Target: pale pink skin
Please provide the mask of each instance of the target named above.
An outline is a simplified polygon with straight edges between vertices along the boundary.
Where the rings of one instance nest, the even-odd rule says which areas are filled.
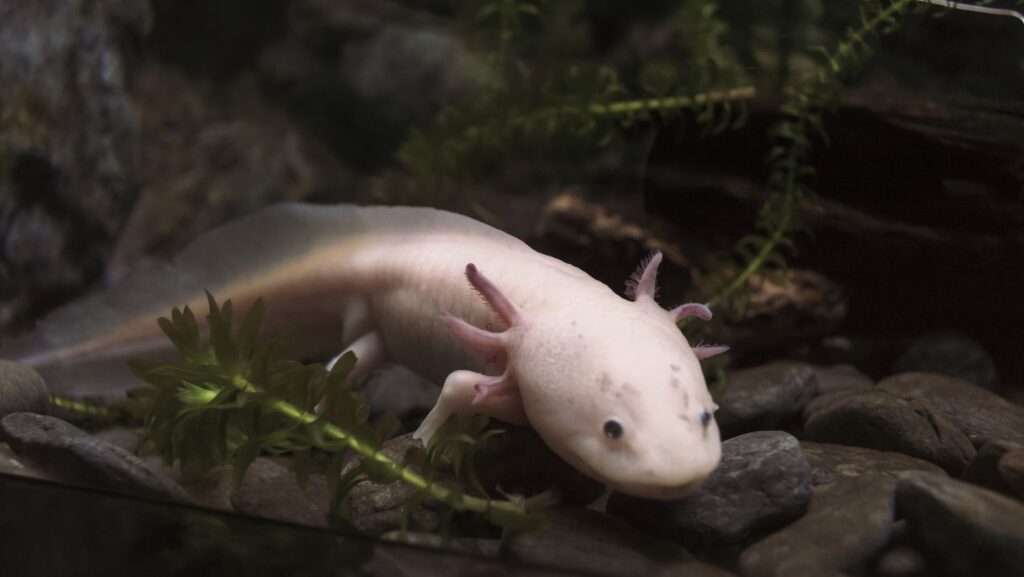
[[[0,355],[37,366],[54,389],[105,393],[120,379],[131,382],[120,360],[138,352],[156,353],[165,343],[153,321],[171,306],[189,304],[195,311],[205,311],[205,288],[221,299],[232,298],[238,311],[259,296],[266,301],[270,327],[303,327],[297,353],[306,354],[354,350],[362,373],[386,361],[394,361],[444,385],[438,403],[414,436],[426,442],[448,416],[482,414],[513,423],[532,425],[553,451],[587,474],[627,494],[668,500],[688,494],[715,469],[721,455],[713,403],[698,362],[725,347],[691,347],[675,323],[685,316],[711,317],[705,305],[688,304],[667,312],[655,302],[655,276],[662,256],[656,253],[635,276],[628,300],[569,264],[536,252],[515,238],[466,217],[433,209],[294,205],[269,208],[208,234],[183,252],[169,268],[135,273],[119,285],[55,312],[31,335],[0,350]],[[144,299],[148,287],[170,285],[158,299]],[[613,439],[606,432],[614,419],[622,434]],[[103,377],[90,384],[79,367]]]

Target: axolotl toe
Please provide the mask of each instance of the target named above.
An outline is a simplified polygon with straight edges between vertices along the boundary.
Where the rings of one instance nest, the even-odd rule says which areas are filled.
[[[720,457],[719,431],[698,359],[723,351],[724,347],[691,347],[675,323],[684,316],[711,317],[705,305],[689,304],[665,311],[655,301],[655,281],[661,254],[656,254],[636,273],[625,298],[572,265],[534,251],[520,240],[465,216],[427,208],[282,204],[257,212],[205,234],[170,262],[143,267],[116,284],[55,311],[24,338],[5,343],[0,355],[38,368],[54,392],[77,396],[117,398],[138,383],[123,362],[128,357],[162,355],[170,346],[155,321],[174,305],[204,310],[207,290],[243,309],[260,297],[266,302],[266,329],[289,329],[299,336],[292,353],[306,357],[352,351],[358,356],[357,372],[365,372],[388,360],[399,363],[444,386],[438,402],[415,435],[426,442],[449,415],[483,414],[509,422],[532,425],[556,454],[584,472],[623,492],[651,498],[674,499],[691,491],[715,469]]]

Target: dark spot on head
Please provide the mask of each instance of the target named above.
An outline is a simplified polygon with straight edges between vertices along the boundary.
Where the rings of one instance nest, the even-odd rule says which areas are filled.
[[[610,419],[603,424],[603,431],[605,436],[611,439],[618,439],[623,435],[624,431],[622,426],[616,419]]]
[[[626,393],[631,395],[635,395],[639,394],[639,390],[634,387],[628,383],[622,383],[622,391]]]
[[[679,414],[678,417],[681,420],[685,422],[687,422],[689,421],[688,417],[684,414]]]
[[[683,392],[683,396],[684,408],[688,410],[690,400],[689,397],[688,393]]]
[[[607,394],[611,386],[611,380],[609,376],[605,372],[602,376],[599,382],[600,392]]]
[[[680,385],[680,383],[678,379],[674,377],[670,380],[670,383],[673,389],[678,389]]]
[[[678,365],[674,364],[670,364],[670,367],[673,372],[677,372],[681,369],[680,368]]]

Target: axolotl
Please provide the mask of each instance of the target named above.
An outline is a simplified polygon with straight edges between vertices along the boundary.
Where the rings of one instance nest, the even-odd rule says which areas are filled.
[[[662,256],[657,252],[636,271],[625,298],[572,265],[536,252],[519,239],[465,216],[428,208],[284,204],[264,209],[205,234],[168,263],[141,267],[122,281],[51,313],[28,335],[6,344],[0,355],[38,368],[54,389],[79,395],[110,396],[134,385],[123,359],[165,352],[169,344],[154,321],[173,305],[203,310],[206,290],[243,308],[260,296],[267,304],[266,328],[297,329],[296,354],[329,356],[350,351],[358,355],[357,371],[364,373],[386,361],[396,362],[443,386],[438,401],[414,435],[426,443],[448,416],[486,415],[509,423],[531,425],[554,452],[584,473],[624,493],[655,499],[675,499],[692,492],[720,461],[720,437],[699,359],[724,351],[724,347],[691,347],[675,323],[685,316],[711,317],[707,306],[691,302],[667,311],[655,302],[656,275]]]

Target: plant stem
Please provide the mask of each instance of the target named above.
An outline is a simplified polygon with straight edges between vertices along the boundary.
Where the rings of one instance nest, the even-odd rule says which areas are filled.
[[[678,96],[659,98],[636,99],[605,104],[592,104],[587,107],[588,111],[595,115],[613,115],[633,112],[670,110],[710,103],[753,98],[757,92],[753,86],[746,86],[697,94],[693,96]]]
[[[796,121],[798,125],[794,133],[805,133],[807,129],[807,116],[809,109],[815,106],[815,99],[808,96],[831,84],[839,73],[846,69],[859,54],[851,48],[854,43],[863,43],[865,36],[883,23],[893,18],[910,7],[912,3],[919,0],[896,0],[864,23],[856,30],[851,30],[847,35],[847,40],[840,44],[835,57],[824,69],[824,75],[815,75],[812,84],[793,94],[790,99],[794,106]],[[708,306],[713,307],[724,301],[747,282],[762,266],[788,233],[793,219],[794,206],[797,196],[798,163],[795,159],[802,154],[796,150],[796,145],[792,145],[782,164],[786,171],[785,188],[781,191],[783,206],[782,217],[770,236],[758,252],[741,272],[721,291],[708,302]],[[678,324],[682,326],[690,319],[685,319]]]
[[[120,417],[122,413],[119,409],[90,403],[55,394],[50,394],[49,398],[51,405],[72,414],[106,420],[114,420]]]
[[[482,514],[492,520],[496,514],[523,516],[526,512],[525,508],[511,501],[498,501],[469,496],[432,482],[389,458],[371,445],[330,423],[324,423],[322,432],[335,440],[343,442],[352,450],[363,458],[371,459],[386,466],[395,472],[402,481],[417,488],[428,492],[432,498],[445,503],[459,510],[467,510]],[[267,406],[278,413],[302,424],[311,425],[317,422],[318,417],[282,400],[276,399],[266,399]],[[255,394],[264,394],[261,390],[244,377],[235,375],[232,379],[232,385],[240,390]]]
[[[707,307],[715,307],[730,296],[747,282],[749,278],[757,272],[785,235],[791,221],[792,206],[795,194],[787,193],[783,199],[785,212],[782,220],[758,253],[748,264],[741,273],[736,276],[724,289],[707,303]]]

